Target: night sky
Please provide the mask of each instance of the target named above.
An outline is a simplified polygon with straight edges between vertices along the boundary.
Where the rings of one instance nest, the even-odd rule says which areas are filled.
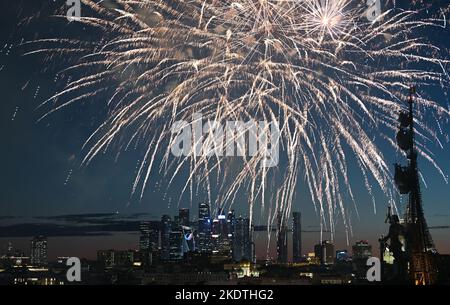
[[[180,183],[175,183],[168,190],[163,179],[154,173],[143,199],[130,198],[132,184],[136,173],[137,162],[142,156],[142,147],[130,150],[116,159],[116,155],[109,153],[99,156],[87,167],[80,167],[80,161],[83,156],[82,144],[105,116],[107,111],[94,101],[59,111],[39,122],[44,112],[36,107],[62,87],[61,81],[54,78],[62,59],[56,58],[44,66],[40,56],[22,56],[23,50],[19,43],[43,37],[57,37],[60,31],[71,31],[78,35],[89,35],[81,28],[75,28],[71,25],[64,26],[50,18],[50,13],[66,1],[10,0],[1,0],[0,9],[0,127],[0,255],[9,240],[17,247],[28,251],[30,236],[41,234],[49,235],[49,252],[51,257],[61,255],[95,257],[95,251],[100,248],[137,248],[138,235],[135,231],[139,220],[159,219],[162,214],[175,215],[179,206],[192,208],[191,215],[197,215],[197,204],[206,198],[203,194],[197,195],[192,203],[184,195],[178,205]],[[419,158],[419,165],[426,182],[422,187],[425,212],[438,252],[450,254],[450,187],[429,162]],[[348,242],[351,246],[356,240],[367,239],[376,248],[378,236],[387,232],[388,225],[384,223],[386,208],[386,199],[379,189],[374,188],[377,206],[376,214],[356,168],[351,167],[350,180],[354,187],[359,213],[359,218],[352,214],[353,235]],[[302,211],[304,236],[303,253],[311,252],[314,244],[320,239],[318,216],[314,213],[313,205],[303,183],[299,183],[293,210]],[[450,144],[444,141],[442,150],[439,146],[429,147],[435,155],[435,159],[447,176],[450,170]],[[426,33],[444,50],[450,47],[449,26],[441,31]],[[336,248],[348,248],[342,223],[338,222],[336,236]],[[264,257],[266,248],[265,233],[260,232],[257,239],[259,259]],[[233,205],[238,214],[246,214],[246,199],[244,195]],[[427,92],[448,106],[448,98],[438,90]],[[435,5],[430,8],[430,14],[435,12],[448,1],[431,1]],[[387,154],[387,163],[391,164],[400,160],[398,156]],[[444,134],[450,134],[449,122],[441,126]],[[257,224],[264,222],[264,213],[253,221]],[[323,238],[329,240],[329,234],[325,231]],[[34,21],[28,23],[27,18],[32,16]]]

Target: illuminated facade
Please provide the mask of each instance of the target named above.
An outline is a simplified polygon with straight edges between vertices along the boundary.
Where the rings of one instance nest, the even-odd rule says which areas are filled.
[[[213,220],[212,229],[212,241],[213,253],[219,253],[223,255],[230,256],[231,254],[231,238],[229,238],[228,223],[227,216],[223,214],[221,210],[220,210],[217,218]]]
[[[183,238],[184,238],[182,230],[172,230],[169,236],[169,258],[171,261],[175,261],[182,260],[184,256],[183,247]]]
[[[140,229],[139,250],[144,251],[150,251],[154,252],[158,251],[159,247],[160,233],[160,222],[150,222],[146,221],[140,223]]]
[[[247,218],[240,217],[236,219],[235,228],[234,240],[233,245],[233,260],[239,262],[243,260],[252,261],[252,242],[250,226],[250,220]]]
[[[212,224],[209,205],[206,203],[200,203],[199,206],[198,228],[197,235],[197,249],[201,252],[212,252],[212,243],[211,238],[212,228]]]
[[[43,236],[36,236],[38,237],[34,237],[31,241],[31,264],[34,266],[43,266],[47,265],[47,238]]]
[[[293,217],[292,234],[293,256],[293,262],[296,263],[300,262],[302,259],[302,245],[301,224],[301,213],[299,212],[293,212]]]
[[[170,257],[170,236],[172,229],[172,224],[171,219],[169,215],[163,215],[161,221],[161,258],[164,260],[168,260]]]

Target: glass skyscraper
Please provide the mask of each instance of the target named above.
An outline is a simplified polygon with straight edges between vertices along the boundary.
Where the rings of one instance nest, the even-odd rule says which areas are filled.
[[[281,213],[278,213],[277,218],[277,262],[283,264],[288,262],[288,240],[287,227],[285,221],[282,216]]]
[[[199,206],[198,229],[197,236],[198,236],[197,241],[197,249],[201,252],[211,252],[212,250],[211,238],[212,226],[212,222],[210,212],[210,206],[206,203],[200,203]]]
[[[247,218],[240,217],[236,219],[235,224],[234,236],[233,245],[233,260],[239,262],[245,260],[252,261],[252,241],[250,227],[250,220]]]
[[[185,208],[181,209],[179,209],[179,213],[178,217],[179,225],[184,226],[190,227],[189,209]]]
[[[31,241],[31,252],[30,250],[31,264],[34,266],[46,266],[47,264],[47,238],[43,236],[36,236],[38,237],[34,237]]]
[[[293,219],[292,234],[293,256],[293,262],[296,263],[301,261],[302,257],[302,251],[301,220],[301,213],[299,212],[293,212]]]
[[[231,255],[231,240],[232,232],[228,232],[229,224],[227,216],[223,214],[222,210],[219,210],[219,213],[216,219],[213,220],[212,229],[212,237],[213,253],[220,253],[223,255]],[[232,214],[228,216],[231,219],[235,216]]]
[[[169,260],[170,256],[170,236],[172,229],[172,223],[171,219],[169,215],[163,215],[161,221],[161,258],[164,260]]]
[[[141,233],[139,241],[139,250],[144,251],[149,251],[154,252],[158,251],[159,247],[160,231],[160,222],[150,221],[144,221],[140,223],[140,233]]]

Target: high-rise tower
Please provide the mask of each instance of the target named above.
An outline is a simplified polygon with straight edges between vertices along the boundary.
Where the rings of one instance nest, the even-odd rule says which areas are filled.
[[[279,212],[277,216],[277,262],[281,264],[286,264],[288,261],[288,238],[286,222],[285,222],[284,218],[280,212]]]
[[[160,231],[160,222],[154,221],[144,221],[140,223],[140,228],[139,250],[144,251],[149,251],[154,252],[158,251],[159,247]]]
[[[199,252],[212,252],[212,244],[211,237],[212,227],[212,223],[209,204],[205,203],[200,203],[199,206],[198,229],[198,239],[197,243]]]
[[[179,209],[179,213],[178,217],[179,225],[184,226],[185,226],[189,227],[190,225],[189,209],[185,208],[181,208],[183,209]]]
[[[169,260],[170,256],[170,237],[172,229],[172,223],[171,219],[169,215],[163,215],[161,219],[161,255],[163,260]]]
[[[293,262],[296,263],[300,262],[302,258],[302,249],[301,228],[301,213],[299,212],[293,212],[293,219],[292,234],[293,256]]]
[[[32,265],[37,266],[43,266],[47,265],[47,238],[44,236],[35,236],[31,241],[31,261]]]
[[[250,222],[249,218],[244,218],[240,216],[236,219],[235,226],[233,242],[233,259],[238,262],[245,260],[252,261],[252,244],[251,233]]]

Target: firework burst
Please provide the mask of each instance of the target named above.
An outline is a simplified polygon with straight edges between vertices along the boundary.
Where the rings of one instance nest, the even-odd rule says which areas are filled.
[[[352,230],[347,215],[352,206],[345,203],[346,198],[355,201],[348,176],[350,161],[358,165],[368,191],[372,194],[372,181],[377,183],[392,205],[394,192],[391,173],[378,143],[386,142],[396,149],[393,139],[398,112],[405,107],[405,95],[411,83],[422,87],[437,85],[446,93],[449,83],[446,54],[420,36],[422,27],[441,27],[442,20],[420,19],[417,12],[397,9],[386,10],[373,22],[367,21],[365,1],[333,0],[159,0],[118,0],[111,2],[83,0],[83,17],[73,21],[100,37],[59,38],[34,41],[32,53],[59,54],[71,61],[64,73],[78,75],[65,88],[42,105],[58,100],[45,115],[80,101],[100,95],[108,95],[107,104],[110,114],[86,142],[84,163],[88,164],[96,155],[118,144],[122,150],[137,142],[144,143],[146,149],[133,186],[133,194],[142,197],[152,171],[159,171],[173,180],[184,166],[190,168],[183,191],[192,193],[200,186],[207,190],[210,202],[217,206],[232,203],[238,193],[245,192],[248,196],[250,216],[256,208],[267,206],[271,214],[267,222],[272,223],[276,212],[282,212],[285,218],[289,215],[299,177],[304,180],[322,224],[333,232],[337,220],[342,219],[347,233]],[[177,120],[191,121],[192,113],[201,113],[204,118],[219,121],[238,121],[261,120],[278,122],[281,134],[280,141],[282,170],[261,167],[262,156],[258,155],[234,161],[209,154],[175,158],[169,152],[174,139],[170,129]],[[432,100],[419,95],[417,121],[420,137],[419,152],[445,176],[434,161],[431,152],[425,147],[429,143],[440,143],[436,132],[424,122],[428,115],[439,121],[448,118],[449,111]],[[211,194],[211,187],[220,189],[216,197]],[[274,186],[267,192],[273,178]]]

